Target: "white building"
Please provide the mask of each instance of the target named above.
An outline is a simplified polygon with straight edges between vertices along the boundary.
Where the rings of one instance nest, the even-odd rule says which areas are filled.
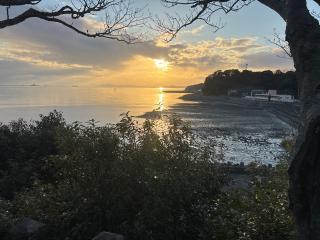
[[[286,102],[294,102],[296,101],[293,95],[277,94],[277,90],[269,90],[264,93],[259,92],[258,94],[257,91],[258,90],[253,90],[251,94],[251,96],[245,96],[246,99],[257,100],[267,101]]]

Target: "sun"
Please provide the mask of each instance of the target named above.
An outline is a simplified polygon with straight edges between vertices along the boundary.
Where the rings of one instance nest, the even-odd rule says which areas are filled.
[[[160,69],[158,70],[167,71],[169,67],[169,65],[170,63],[167,61],[163,59],[154,59],[154,61],[156,68]]]

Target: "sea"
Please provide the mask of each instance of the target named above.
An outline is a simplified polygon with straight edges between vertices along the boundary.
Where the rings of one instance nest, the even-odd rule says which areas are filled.
[[[133,116],[140,116],[147,112],[154,110],[159,110],[163,111],[177,104],[186,102],[180,98],[183,94],[183,88],[145,88],[103,87],[91,87],[47,86],[0,86],[0,122],[7,123],[18,118],[22,118],[28,121],[39,119],[39,114],[46,114],[53,110],[57,110],[62,112],[65,119],[69,122],[79,121],[84,122],[93,119],[103,124],[110,123],[117,123],[121,118],[120,114],[128,112]]]
[[[199,139],[205,139],[204,144],[213,145],[219,153],[223,161],[237,163],[243,162],[247,164],[254,162],[262,164],[275,164],[281,156],[285,153],[281,146],[281,141],[295,130],[292,127],[278,119],[275,115],[263,109],[248,108],[245,104],[238,107],[237,100],[228,101],[223,98],[213,98],[202,102],[197,98],[185,98],[184,88],[126,88],[122,87],[48,86],[0,86],[0,122],[5,123],[22,118],[27,121],[38,120],[40,113],[44,115],[54,110],[62,112],[66,121],[70,123],[76,121],[84,123],[93,119],[99,124],[117,123],[121,118],[121,114],[129,112],[131,116],[136,117],[138,122],[143,122],[145,118],[141,118],[154,110],[166,114],[178,113],[184,120],[189,122]]]

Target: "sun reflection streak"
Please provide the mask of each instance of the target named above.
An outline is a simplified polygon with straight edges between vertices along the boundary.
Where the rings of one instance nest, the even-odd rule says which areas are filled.
[[[165,108],[164,102],[165,98],[164,88],[160,87],[159,89],[158,102],[158,111],[163,111]]]

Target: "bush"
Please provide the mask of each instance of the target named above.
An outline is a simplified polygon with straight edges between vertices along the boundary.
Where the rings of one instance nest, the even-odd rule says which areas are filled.
[[[14,217],[12,213],[12,208],[13,208],[12,204],[8,201],[4,200],[0,198],[0,239],[6,239],[8,236],[13,223]]]
[[[30,217],[47,225],[42,233],[43,239],[90,239],[98,233],[105,230],[122,234],[129,239],[160,239],[227,239],[265,239],[294,239],[295,233],[293,223],[288,210],[288,180],[286,171],[287,163],[283,161],[273,169],[252,164],[246,168],[247,176],[252,178],[252,186],[245,190],[238,189],[227,192],[221,191],[227,180],[225,165],[221,165],[215,161],[216,155],[208,148],[198,144],[188,125],[175,116],[168,120],[167,127],[160,132],[156,130],[155,122],[147,120],[141,127],[126,113],[117,125],[98,126],[93,120],[84,125],[78,123],[66,124],[60,112],[53,112],[37,121],[29,124],[21,120],[0,126],[1,169],[0,173],[1,195],[8,200],[0,199],[0,238],[4,240],[15,220],[24,217]]]
[[[249,240],[262,239],[267,240],[284,239],[296,239],[295,227],[288,208],[288,177],[287,172],[288,164],[286,160],[281,160],[279,164],[274,168],[260,167],[253,164],[249,170],[252,180],[252,187],[246,190],[238,190],[222,194],[215,202],[214,210],[211,217],[208,221],[212,232],[213,239],[242,239]]]
[[[55,135],[58,128],[65,128],[65,123],[62,114],[56,111],[54,111],[47,116],[40,115],[40,120],[36,121],[32,124],[29,124],[21,119],[17,121],[12,121],[9,125],[0,124],[0,198],[13,199],[16,192],[18,192],[27,187],[30,187],[35,178],[48,177],[41,174],[40,168],[44,163],[43,158],[47,156],[57,154],[57,147],[55,141]]]
[[[223,181],[223,174],[217,170],[217,165],[212,159],[212,153],[200,148],[195,141],[189,127],[179,119],[174,117],[169,121],[167,130],[161,134],[157,133],[153,121],[146,121],[141,128],[134,122],[130,116],[126,115],[116,126],[98,126],[92,120],[87,127],[76,123],[57,129],[56,138],[58,150],[56,155],[47,156],[41,170],[44,175],[48,176],[45,181],[39,180],[35,181],[32,188],[20,193],[13,202],[19,216],[27,216],[46,223],[49,227],[46,238],[59,239],[90,239],[99,232],[105,230],[121,233],[132,239],[199,239],[203,234],[203,228],[212,200],[216,198]]]

